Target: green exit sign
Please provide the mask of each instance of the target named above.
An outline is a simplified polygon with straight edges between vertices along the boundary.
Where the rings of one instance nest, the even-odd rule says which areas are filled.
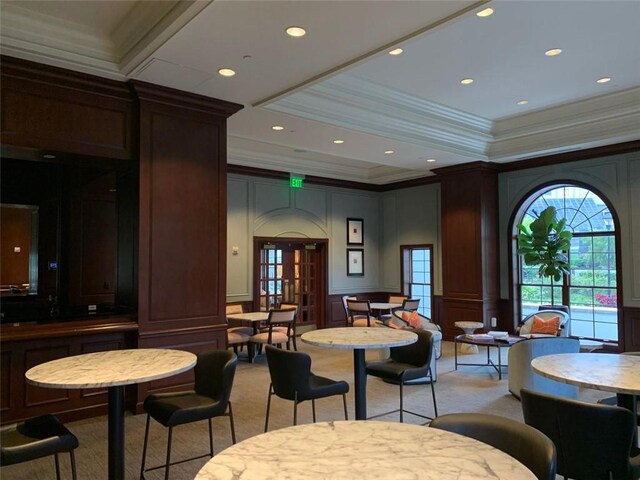
[[[290,180],[290,187],[293,188],[303,188],[303,178],[297,177],[291,177]]]

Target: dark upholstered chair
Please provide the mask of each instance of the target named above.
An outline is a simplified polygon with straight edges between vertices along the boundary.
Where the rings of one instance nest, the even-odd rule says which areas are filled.
[[[350,386],[344,381],[336,381],[316,375],[311,372],[311,357],[306,353],[283,350],[270,346],[266,346],[266,354],[271,380],[269,391],[265,424],[265,433],[268,429],[271,399],[274,394],[279,397],[294,402],[293,424],[297,425],[297,405],[306,400],[312,400],[313,421],[316,422],[315,399],[323,398],[336,395],[342,395],[345,419],[348,420],[346,397]]]
[[[537,392],[523,388],[520,392],[525,422],[547,435],[555,443],[558,458],[557,473],[565,477],[580,480],[598,480],[602,479],[623,480],[638,479],[640,475],[640,456],[638,451],[632,447],[633,434],[636,427],[632,412],[620,407],[585,402]]]
[[[507,418],[495,415],[471,413],[457,413],[444,415],[435,419],[430,423],[430,427],[444,430],[472,438],[488,444],[500,450],[514,458],[531,470],[538,480],[555,480],[556,472],[556,450],[552,441],[545,435],[534,428],[520,422]]]
[[[229,416],[232,440],[235,445],[236,441],[231,402],[229,401],[237,364],[237,357],[233,352],[225,350],[217,350],[197,354],[197,363],[194,369],[195,377],[195,389],[191,391],[151,394],[145,400],[144,405],[147,415],[140,479],[144,479],[144,472],[161,468],[165,468],[165,479],[169,479],[169,471],[171,465],[209,456],[213,457],[213,439],[211,418],[219,416]],[[173,427],[206,419],[209,423],[209,453],[177,462],[171,463],[171,448]],[[153,418],[168,429],[168,441],[165,465],[150,468],[145,470],[145,462],[150,423],[150,418]]]
[[[59,453],[70,453],[72,479],[77,479],[74,451],[79,445],[77,438],[53,415],[43,415],[18,424],[15,430],[3,431],[1,435],[0,465],[5,466],[21,463],[48,456],[53,455],[55,460],[56,478],[60,480],[60,474]]]
[[[366,374],[395,382],[400,385],[400,409],[394,410],[368,418],[374,418],[400,411],[400,422],[403,422],[403,411],[427,419],[434,418],[406,410],[403,405],[403,389],[405,382],[425,377],[429,378],[432,393],[435,416],[437,417],[437,407],[434,383],[430,366],[433,354],[433,333],[428,330],[412,330],[419,336],[416,343],[400,347],[394,347],[390,349],[390,358],[386,360],[366,363]]]

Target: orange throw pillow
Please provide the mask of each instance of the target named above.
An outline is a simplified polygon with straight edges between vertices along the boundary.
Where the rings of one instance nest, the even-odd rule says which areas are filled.
[[[533,324],[530,333],[535,334],[542,334],[557,335],[560,328],[560,316],[555,316],[550,318],[546,320],[535,315],[533,317]]]
[[[417,329],[421,328],[422,324],[422,322],[417,311],[409,312],[403,312],[402,315],[402,320],[409,324],[412,327]]]

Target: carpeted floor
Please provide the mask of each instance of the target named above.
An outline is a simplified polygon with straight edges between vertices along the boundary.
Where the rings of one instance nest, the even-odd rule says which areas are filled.
[[[499,382],[496,371],[488,367],[459,367],[458,371],[454,370],[453,343],[443,341],[443,356],[438,362],[438,380],[435,385],[439,414],[459,412],[480,412],[500,415],[522,421],[520,402],[508,393],[507,374]],[[234,412],[237,441],[263,433],[269,379],[269,375],[264,356],[258,358],[256,363],[248,364],[241,353],[231,398]],[[79,440],[81,445],[76,451],[79,479],[107,479],[107,419],[103,416],[67,424]],[[353,356],[351,350],[337,350],[314,347],[298,342],[299,350],[311,354],[314,373],[336,379],[343,379],[353,384]],[[172,459],[177,460],[206,452],[208,443],[207,421],[175,428]],[[126,479],[138,479],[139,473],[146,415],[126,415]],[[398,387],[370,377],[367,386],[368,415],[373,415],[398,408],[399,397]],[[4,480],[35,480],[55,478],[53,457],[18,465],[3,467],[0,476]],[[405,387],[405,408],[433,416],[433,407],[429,385]],[[152,421],[147,466],[164,463],[167,430]],[[273,397],[270,430],[292,425],[293,403]],[[339,396],[316,401],[317,421],[343,420],[342,400]],[[219,452],[231,445],[228,417],[214,419],[214,450]],[[171,479],[192,479],[208,458],[171,467]],[[299,423],[311,423],[311,405],[304,403],[299,407]],[[487,359],[483,347],[478,355],[465,355],[461,362],[482,363]],[[604,392],[582,390],[581,399],[593,401],[608,395]],[[62,458],[63,478],[71,478],[67,454]],[[163,469],[146,474],[148,480],[163,479]],[[424,419],[405,415],[405,422],[420,424]],[[353,392],[348,397],[349,415],[353,420]],[[380,351],[367,351],[367,359],[379,359]],[[376,420],[398,421],[397,413]]]

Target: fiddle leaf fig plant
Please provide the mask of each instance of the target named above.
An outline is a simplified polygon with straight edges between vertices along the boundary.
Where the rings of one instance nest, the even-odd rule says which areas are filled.
[[[518,224],[517,228],[519,232],[517,236],[518,242],[518,248],[517,253],[523,256],[525,264],[531,266],[539,266],[538,273],[540,277],[549,277],[557,282],[561,280],[563,274],[570,275],[570,267],[567,254],[570,248],[572,234],[570,230],[566,228],[567,218],[557,220],[555,207],[549,206],[539,214],[537,219],[532,222],[529,227],[523,224]]]

